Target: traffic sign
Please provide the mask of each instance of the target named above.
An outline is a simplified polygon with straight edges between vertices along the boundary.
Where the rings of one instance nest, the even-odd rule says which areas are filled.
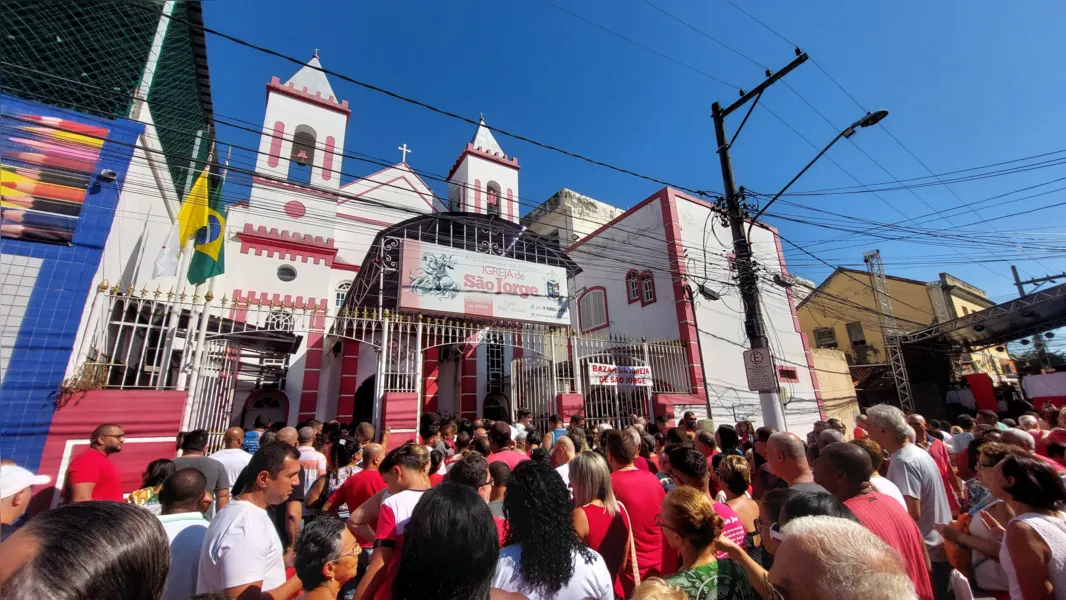
[[[778,383],[769,348],[753,349],[744,352],[744,361],[749,391],[764,392],[777,391]]]

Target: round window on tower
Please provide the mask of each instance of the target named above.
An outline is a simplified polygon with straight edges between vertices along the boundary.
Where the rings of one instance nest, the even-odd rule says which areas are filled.
[[[295,268],[289,265],[282,265],[277,270],[277,276],[281,281],[286,282],[290,282],[296,279],[297,275]]]

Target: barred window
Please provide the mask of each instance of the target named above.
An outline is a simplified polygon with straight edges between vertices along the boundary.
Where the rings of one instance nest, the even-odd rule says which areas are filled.
[[[838,346],[834,328],[817,328],[814,330],[815,346],[819,348],[837,348]]]

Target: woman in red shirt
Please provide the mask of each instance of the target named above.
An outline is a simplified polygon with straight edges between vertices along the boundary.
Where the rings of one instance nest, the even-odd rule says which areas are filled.
[[[624,597],[625,593],[619,576],[629,565],[632,544],[629,517],[623,504],[617,502],[613,492],[609,467],[606,461],[600,454],[593,452],[583,452],[570,461],[569,476],[574,500],[573,521],[579,538],[590,548],[601,554],[606,564],[614,585],[615,594],[619,597]]]

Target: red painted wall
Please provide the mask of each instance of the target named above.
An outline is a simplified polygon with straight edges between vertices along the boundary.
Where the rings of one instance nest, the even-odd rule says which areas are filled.
[[[103,423],[118,423],[124,428],[127,437],[122,451],[110,457],[122,473],[122,492],[127,493],[140,487],[141,475],[149,461],[159,458],[170,458],[175,455],[176,437],[180,428],[186,396],[184,391],[126,390],[95,390],[76,397],[55,411],[43,450],[39,471],[62,483],[58,478],[65,447],[68,440],[83,442],[74,446],[70,455],[71,459],[88,449],[88,440],[93,429]],[[46,508],[51,501],[54,488],[49,488],[39,493],[34,499],[35,509],[41,501]],[[145,438],[167,438],[166,442],[137,442]]]

